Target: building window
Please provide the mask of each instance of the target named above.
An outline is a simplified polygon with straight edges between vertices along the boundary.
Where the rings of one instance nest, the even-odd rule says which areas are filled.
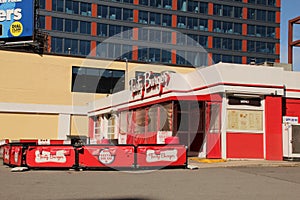
[[[177,16],[177,27],[180,28],[186,28],[186,17],[182,16]]]
[[[98,5],[97,14],[98,18],[109,18],[108,13],[108,7],[103,5]]]
[[[139,5],[144,5],[148,6],[149,4],[149,0],[139,0]]]
[[[252,57],[247,57],[247,63],[249,63],[254,60],[256,61],[256,63],[272,62],[275,62],[275,59],[269,58],[264,58],[266,57],[261,58],[257,57],[256,58]]]
[[[159,62],[161,61],[160,57],[161,59],[161,53],[160,49],[154,48],[149,48],[149,62]]]
[[[79,31],[79,25],[78,27],[79,21],[75,20],[67,19],[65,19],[65,31],[68,32],[78,33]]]
[[[96,52],[96,56],[102,58],[111,58],[115,59],[120,58],[124,60],[125,58],[129,60],[132,60],[132,46],[130,45],[124,45],[109,43],[98,43],[97,45]]]
[[[168,50],[162,50],[162,62],[165,63],[171,63],[172,60],[171,55],[171,50],[170,49]]]
[[[78,53],[78,40],[74,39],[65,38],[64,43],[64,53],[68,54],[77,55]]]
[[[132,21],[133,21],[133,10],[131,9],[123,9],[123,20]]]
[[[275,38],[275,27],[256,26],[254,25],[248,25],[247,29],[248,33],[247,32],[248,36],[265,37],[271,38]]]
[[[98,36],[101,36],[106,37],[107,35],[107,29],[108,25],[106,24],[99,24],[98,22],[97,27],[97,32]]]
[[[248,19],[264,21],[271,22],[275,22],[276,20],[276,12],[274,11],[270,11],[255,9],[250,9],[249,7],[248,12]]]
[[[138,28],[138,39],[142,41],[148,41],[148,34],[149,30],[148,29],[144,29],[140,28],[139,30]]]
[[[149,40],[152,44],[152,42],[158,43],[161,43],[161,31],[157,30],[151,30],[150,28],[149,33]]]
[[[72,71],[72,92],[98,93],[113,93],[118,92],[125,89],[124,77],[125,71],[121,70],[99,69],[95,68],[77,67],[73,66]]]
[[[80,40],[79,53],[84,56],[86,56],[90,54],[90,48],[91,50],[90,41],[88,41]]]
[[[187,0],[177,0],[177,6],[178,10],[183,11],[187,11]]]
[[[91,23],[90,22],[80,21],[80,33],[85,34],[91,34]]]
[[[132,29],[134,28],[131,27],[123,26],[122,29],[122,38],[127,39],[132,39],[133,37],[133,33]]]
[[[199,40],[198,41],[201,46],[206,48],[207,46],[208,48],[208,37],[206,36],[199,36]]]
[[[144,47],[139,47],[138,50],[138,60],[144,62],[148,62],[149,59],[148,54],[148,48]]]
[[[53,0],[52,3],[52,10],[55,11],[63,12],[64,10],[64,0]]]
[[[121,31],[121,26],[117,25],[109,25],[109,37],[113,37],[111,36],[117,37],[121,37],[121,33],[120,35]]]
[[[163,0],[163,8],[168,9],[172,9],[172,0]]]
[[[38,18],[38,22],[37,27],[40,29],[45,29],[45,16],[39,15]]]
[[[227,63],[237,63],[241,64],[242,62],[242,57],[240,56],[236,56],[221,54],[213,54],[213,59],[214,63],[224,62]]]
[[[89,3],[80,2],[80,14],[84,16],[91,16],[91,4]]]
[[[163,14],[162,22],[162,26],[171,26],[172,22],[172,16],[167,14]]]
[[[51,37],[51,52],[56,53],[63,53],[63,38],[53,37]]]
[[[276,13],[273,11],[268,11],[268,16],[267,21],[270,22],[275,22],[276,20]]]
[[[114,7],[110,7],[109,10],[109,19],[116,20],[121,20],[122,13],[121,12],[121,8]]]
[[[167,44],[171,44],[172,40],[172,33],[168,31],[162,31],[162,43]]]
[[[161,25],[161,14],[157,13],[150,13],[150,24],[153,25]]]
[[[150,6],[158,8],[162,8],[162,0],[150,0]]]
[[[63,31],[64,26],[63,23],[63,19],[61,18],[52,17],[52,30]]]
[[[124,59],[131,60],[132,60],[132,46],[130,45],[122,45],[122,55],[121,57],[124,61]]]
[[[46,7],[46,0],[39,0],[39,9],[45,9]]]
[[[65,12],[69,14],[79,14],[79,2],[77,1],[70,0],[66,0],[66,6],[65,4],[66,9]]]
[[[250,52],[265,53],[270,54],[274,54],[275,52],[275,43],[271,43],[256,41],[248,41],[247,44],[247,50]]]
[[[139,23],[146,24],[148,24],[148,12],[144,11],[139,11]]]
[[[206,2],[200,2],[200,8],[199,12],[203,14],[208,14],[208,3]],[[194,12],[197,12],[197,9],[195,9]]]

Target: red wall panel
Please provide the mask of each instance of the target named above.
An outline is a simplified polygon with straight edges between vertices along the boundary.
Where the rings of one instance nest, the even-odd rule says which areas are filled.
[[[227,133],[227,158],[245,158],[258,159],[262,159],[264,158],[263,147],[263,134],[243,133]]]
[[[286,99],[286,114],[284,115],[289,116],[294,116],[300,118],[300,99]]]
[[[266,159],[269,160],[282,160],[283,158],[282,141],[282,99],[283,98],[279,97],[268,96],[265,100],[265,120],[266,142]]]
[[[223,157],[221,155],[221,135],[218,133],[214,133],[212,134],[208,134],[207,137],[207,158],[214,159]]]

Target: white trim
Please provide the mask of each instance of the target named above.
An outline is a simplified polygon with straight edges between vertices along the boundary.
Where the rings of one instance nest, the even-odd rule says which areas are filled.
[[[222,103],[221,120],[221,155],[222,159],[227,159],[227,126],[227,98],[225,93],[224,92],[222,99]]]
[[[66,140],[67,139],[67,135],[70,135],[71,118],[71,115],[69,114],[59,114],[58,123],[58,139]]]
[[[72,106],[60,105],[40,104],[30,104],[10,103],[0,103],[0,112],[17,113],[36,113],[55,114],[66,114],[83,115],[87,115],[87,111],[88,107],[86,106]]]

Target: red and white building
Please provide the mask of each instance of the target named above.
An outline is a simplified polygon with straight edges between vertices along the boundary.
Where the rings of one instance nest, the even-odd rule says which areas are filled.
[[[189,74],[181,74],[165,71],[160,74],[147,72],[141,77],[131,79],[129,89],[106,97],[89,104],[89,136],[94,144],[104,139],[110,139],[117,144],[155,144],[164,143],[164,138],[171,136],[179,136],[180,143],[189,146],[188,155],[209,158],[238,159],[254,159],[281,160],[285,158],[295,158],[300,157],[300,132],[297,125],[300,114],[300,73],[296,72],[285,71],[281,68],[262,66],[219,63],[210,67],[200,68]]]

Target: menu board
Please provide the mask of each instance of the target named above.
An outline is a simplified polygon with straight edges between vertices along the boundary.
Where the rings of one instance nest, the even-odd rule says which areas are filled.
[[[263,129],[263,113],[262,111],[244,110],[228,110],[228,118],[227,129],[232,130],[241,130],[258,131],[262,131]]]

